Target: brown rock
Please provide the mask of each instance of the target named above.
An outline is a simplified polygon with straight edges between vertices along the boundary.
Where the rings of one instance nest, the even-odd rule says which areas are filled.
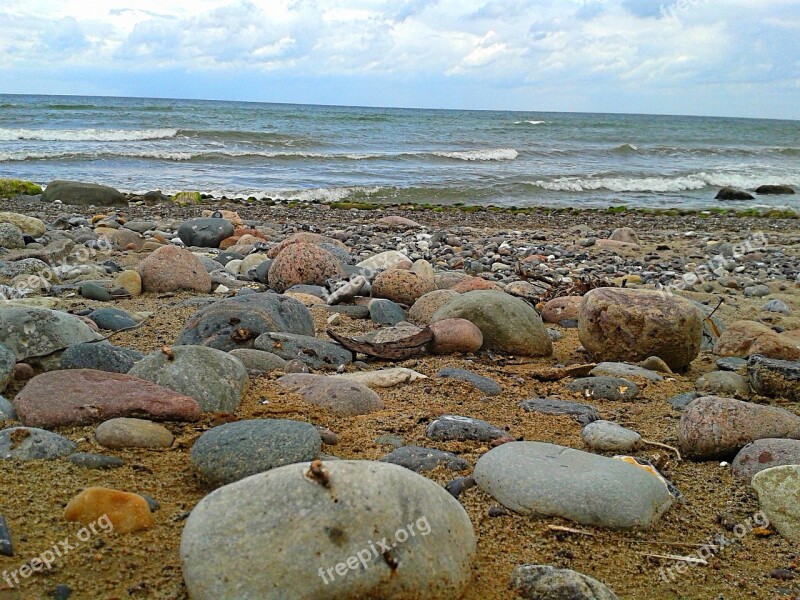
[[[149,529],[153,526],[153,517],[147,501],[140,495],[102,487],[89,487],[73,498],[66,507],[64,516],[67,521],[73,522],[77,521],[88,527],[95,523],[96,533],[113,531],[123,534]]]
[[[552,299],[546,303],[542,309],[541,316],[543,321],[549,323],[560,323],[565,320],[572,320],[577,319],[580,311],[580,307],[582,300],[582,296],[565,296]]]
[[[138,272],[133,270],[125,270],[118,274],[115,281],[115,285],[124,289],[133,296],[137,296],[141,294],[142,290],[142,279]]]
[[[583,297],[579,317],[579,338],[585,349],[598,361],[638,362],[652,356],[658,356],[673,370],[683,370],[698,355],[702,339],[703,315],[694,303],[679,296],[656,291],[612,288],[597,288],[589,292]]]
[[[236,245],[239,240],[239,236],[234,235],[230,237],[226,238],[221,241],[219,246],[220,250],[226,250]]]
[[[502,291],[502,288],[495,283],[478,277],[471,277],[452,286],[450,289],[459,293],[465,293],[478,290],[491,290]]]
[[[632,244],[639,245],[640,242],[636,233],[631,227],[622,227],[614,230],[608,239],[610,240]]]
[[[278,379],[277,383],[281,386],[300,395],[309,403],[327,408],[339,416],[354,416],[369,413],[384,409],[384,405],[378,394],[363,384],[342,378],[300,373],[291,373]]]
[[[439,321],[430,325],[433,335],[433,339],[429,345],[429,349],[432,354],[446,355],[460,353],[476,353],[483,344],[483,335],[480,329],[471,322],[465,319],[453,318]]]
[[[682,414],[678,431],[679,448],[688,456],[703,459],[714,459],[729,458],[750,442],[767,438],[783,438],[800,439],[800,417],[788,411],[776,407],[714,396],[705,396],[692,401]]]
[[[327,279],[332,278],[345,277],[345,272],[343,266],[339,260],[329,252],[311,243],[297,242],[287,246],[274,260],[268,272],[269,285],[280,294],[292,286],[301,284],[316,285],[323,285]]]
[[[400,304],[411,306],[419,298],[435,289],[434,282],[421,277],[413,272],[401,269],[389,269],[377,275],[372,285],[372,297],[389,299]]]
[[[170,431],[161,425],[148,420],[131,418],[114,418],[100,424],[95,431],[95,436],[99,444],[105,447],[114,449],[125,448],[170,448],[174,441],[174,437]]]
[[[459,295],[457,291],[446,289],[439,289],[427,293],[416,300],[409,310],[408,315],[408,320],[413,323],[424,325],[430,324],[433,314],[443,306]]]
[[[736,322],[726,329],[718,339],[714,347],[714,353],[720,356],[732,356],[745,358],[751,355],[760,354],[768,358],[773,358],[783,360],[800,360],[800,343],[789,334],[778,334],[766,325],[753,321],[744,320]]]
[[[642,248],[637,244],[609,239],[597,239],[595,246],[597,248],[605,248],[617,250],[628,250],[637,251]]]
[[[31,379],[14,400],[19,418],[25,425],[45,428],[76,424],[84,425],[124,416],[145,416],[158,420],[194,421],[200,417],[200,407],[196,400],[150,382],[129,375],[86,369],[48,371]]]
[[[173,245],[166,245],[155,250],[138,265],[137,271],[141,277],[143,290],[147,292],[167,292],[185,290],[209,293],[212,285],[210,276],[201,261],[189,251]]]
[[[299,232],[290,236],[273,248],[267,254],[268,258],[276,258],[283,250],[292,245],[300,243],[313,244],[328,243],[338,245],[344,249],[349,250],[346,245],[338,240],[315,233],[311,232]]]
[[[133,250],[138,251],[142,249],[146,239],[139,233],[124,228],[122,229],[116,230],[108,236],[108,237],[115,249],[128,249],[128,245],[133,245]]]
[[[243,222],[240,216],[236,212],[222,209],[224,210],[219,210],[223,218],[228,220],[236,227],[243,227]],[[206,209],[202,211],[201,216],[208,218],[213,216],[216,211]]]
[[[404,228],[419,227],[423,227],[420,223],[404,217],[395,215],[384,217],[376,221],[377,224],[392,227]]]

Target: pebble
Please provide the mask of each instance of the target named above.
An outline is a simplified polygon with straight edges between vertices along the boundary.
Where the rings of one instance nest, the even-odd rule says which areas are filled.
[[[335,343],[314,337],[288,333],[267,332],[260,335],[254,342],[255,349],[271,352],[286,360],[300,360],[312,369],[321,370],[335,370],[341,365],[349,365],[352,361],[352,352]]]
[[[580,393],[585,399],[597,399],[617,401],[632,401],[638,397],[639,390],[637,385],[631,381],[620,377],[614,377],[601,376],[597,377],[591,377],[579,378],[572,381],[565,386],[569,390],[575,393]]]
[[[183,222],[178,228],[177,233],[182,242],[187,246],[192,246],[208,248],[218,248],[222,240],[231,236],[234,234],[234,226],[229,220],[220,218],[198,218]]]
[[[0,309],[0,338],[5,346],[15,353],[17,361],[48,355],[64,349],[73,344],[100,340],[102,336],[94,331],[79,318],[63,312],[41,308],[24,308],[12,307]]]
[[[406,445],[404,439],[399,436],[386,434],[380,436],[374,440],[376,444],[382,445],[386,445],[391,446],[394,448],[398,448]]]
[[[73,498],[68,504],[64,512],[65,521],[78,521],[85,526],[95,523],[99,530],[109,534],[112,530],[118,534],[125,534],[152,528],[154,523],[150,507],[147,501],[140,495],[102,487],[89,487]]]
[[[445,489],[455,498],[458,499],[462,493],[472,488],[477,484],[474,478],[470,476],[466,477],[457,477],[445,485]]]
[[[598,410],[595,406],[557,399],[547,398],[535,398],[521,402],[520,405],[526,412],[535,412],[550,415],[568,415],[584,425],[597,420],[601,418]]]
[[[430,471],[441,465],[447,470],[460,471],[467,469],[468,465],[467,461],[450,452],[429,448],[411,445],[405,445],[394,450],[380,459],[381,461],[399,465],[418,473]]]
[[[60,435],[46,430],[29,427],[11,427],[0,430],[0,460],[12,459],[21,461],[40,460],[51,460],[70,455],[76,448],[76,444],[70,440]]]
[[[712,371],[701,376],[695,382],[695,389],[703,395],[714,395],[744,399],[750,398],[750,386],[747,380],[741,375],[737,373],[729,371]]]
[[[385,406],[379,396],[372,390],[363,384],[337,377],[298,373],[292,373],[283,376],[277,380],[278,385],[298,394],[307,402],[327,408],[339,416],[354,416],[382,410]]]
[[[737,372],[747,366],[747,360],[735,357],[721,357],[716,360],[716,365],[719,370],[726,371]]]
[[[753,441],[742,448],[736,456],[731,465],[732,474],[737,478],[749,484],[753,476],[758,472],[772,467],[785,465],[800,464],[800,440],[788,439],[771,439],[767,438]]]
[[[13,543],[11,538],[10,531],[5,518],[1,513],[0,516],[0,556],[5,556],[10,557],[14,556],[14,550]]]
[[[268,279],[270,287],[280,293],[285,291],[298,284],[324,285],[326,280],[333,278],[345,278],[345,272],[341,261],[328,251],[316,245],[302,242],[289,245],[275,258],[269,268]]]
[[[229,352],[230,355],[241,361],[250,375],[259,375],[278,370],[284,370],[286,366],[287,361],[273,353],[255,349],[237,348]]]
[[[417,299],[408,311],[408,320],[413,323],[420,325],[429,325],[434,314],[442,307],[455,298],[459,296],[458,292],[448,289],[439,289],[427,293]]]
[[[428,425],[426,433],[427,437],[436,441],[463,441],[467,440],[489,442],[507,436],[507,432],[483,420],[455,415],[445,415],[434,420]]]
[[[514,568],[511,577],[511,585],[522,599],[529,600],[618,600],[617,596],[606,585],[595,579],[573,570],[554,567],[549,565],[519,565]]]
[[[482,331],[469,320],[453,318],[454,319],[444,319],[433,323],[429,326],[433,334],[433,338],[428,347],[430,352],[435,355],[468,354],[478,352],[484,343]]]
[[[468,383],[480,391],[488,396],[499,396],[502,392],[502,388],[499,383],[487,377],[485,377],[464,369],[452,368],[443,368],[437,372],[436,377],[454,379]]]
[[[174,435],[162,425],[147,420],[134,418],[115,418],[102,423],[95,429],[95,438],[100,445],[110,449],[133,448],[170,448],[174,441]]]
[[[781,300],[774,299],[769,301],[763,305],[761,310],[767,312],[777,313],[785,315],[791,315],[792,312],[789,306]]]
[[[114,331],[118,331],[132,328],[137,326],[138,322],[128,313],[122,309],[114,308],[101,308],[91,312],[88,316],[91,320],[95,322],[100,329]]]
[[[138,351],[114,345],[105,340],[98,342],[75,344],[68,347],[61,353],[60,360],[61,369],[90,369],[120,373],[128,373],[135,363],[143,358],[144,354]]]
[[[0,344],[0,393],[4,390],[14,374],[16,363],[16,356],[14,352],[5,346]]]
[[[117,468],[125,465],[125,460],[114,456],[77,452],[67,457],[68,461],[77,466],[89,469],[104,469]]]
[[[360,383],[372,388],[389,388],[394,387],[403,383],[411,382],[421,379],[427,379],[427,376],[407,368],[398,367],[393,368],[341,374],[335,377]]]
[[[416,300],[435,289],[435,284],[433,280],[422,277],[412,271],[401,269],[389,269],[378,274],[372,285],[372,297],[377,298],[384,298],[399,304],[410,306],[414,304]]]
[[[676,395],[668,399],[668,403],[675,409],[681,411],[685,409],[691,402],[698,398],[702,397],[702,394],[696,391],[692,391]]]
[[[405,312],[399,304],[387,299],[376,298],[369,301],[368,308],[371,320],[378,325],[386,325],[393,326],[405,320],[406,317]]]
[[[581,436],[586,444],[593,450],[615,452],[631,452],[637,449],[641,443],[641,435],[636,432],[609,421],[602,420],[598,420],[586,425],[581,432]]]
[[[2,396],[0,396],[0,424],[1,426],[3,421],[8,421],[16,419],[16,411],[12,403]]]
[[[601,362],[595,368],[590,371],[590,375],[594,377],[606,376],[610,377],[627,378],[634,377],[643,379],[654,382],[663,381],[663,376],[656,372],[640,366],[632,365],[627,363],[607,362]]]
[[[748,362],[748,370],[749,382],[756,393],[773,398],[782,398],[795,402],[800,401],[800,361],[788,361],[772,359],[759,356],[752,356]]]
[[[322,440],[317,428],[306,422],[278,419],[257,419],[232,422],[215,427],[202,434],[192,446],[191,455],[192,466],[208,481],[216,486],[225,485],[252,475],[289,464],[310,461],[317,458],[321,450]]]

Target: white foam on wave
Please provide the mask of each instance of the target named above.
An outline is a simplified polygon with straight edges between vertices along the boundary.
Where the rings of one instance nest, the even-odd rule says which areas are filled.
[[[449,158],[468,161],[490,161],[515,160],[518,156],[518,152],[511,148],[500,148],[496,149],[475,150],[465,151],[439,152],[432,152],[433,155],[445,158]]]
[[[517,121],[514,123],[518,125],[520,124],[541,125],[546,123],[546,121],[530,120],[524,120],[522,121]]]
[[[0,128],[0,141],[101,141],[105,142],[124,141],[137,141],[163,139],[171,138],[177,135],[178,130],[169,128],[134,130],[100,129],[12,129]]]

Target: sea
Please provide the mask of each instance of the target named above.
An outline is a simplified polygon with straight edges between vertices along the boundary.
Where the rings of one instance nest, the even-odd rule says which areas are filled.
[[[756,196],[756,200],[722,203],[713,198],[723,186],[752,190],[763,184],[788,184],[800,190],[800,121],[621,114],[404,109],[173,99],[24,95],[0,95],[0,177],[22,178],[44,185],[57,178],[106,184],[130,193],[198,191],[220,197],[333,202],[337,201],[602,208],[613,206],[704,209],[719,206],[800,208],[800,196]]]

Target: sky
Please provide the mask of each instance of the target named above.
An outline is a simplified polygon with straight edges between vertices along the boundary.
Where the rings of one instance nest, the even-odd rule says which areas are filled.
[[[705,115],[800,119],[800,0],[397,0],[4,0],[0,9],[0,93],[166,97],[346,105]]]

